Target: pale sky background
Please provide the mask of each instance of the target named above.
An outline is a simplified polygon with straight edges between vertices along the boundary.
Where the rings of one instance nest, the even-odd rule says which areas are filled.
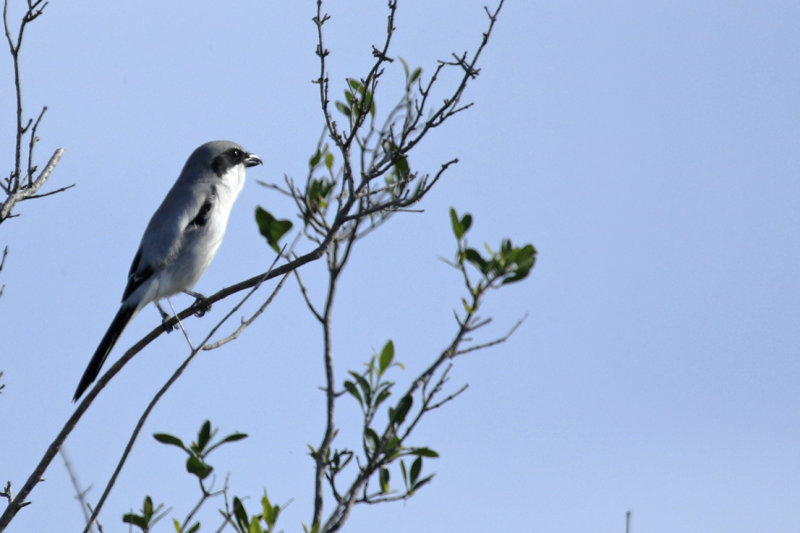
[[[457,275],[436,258],[453,250],[447,208],[474,214],[473,245],[506,237],[536,245],[540,259],[529,280],[488,297],[482,313],[495,319],[477,338],[491,340],[528,312],[524,326],[504,345],[458,360],[449,387],[471,386],[458,400],[427,417],[410,443],[432,447],[442,455],[424,468],[437,474],[432,484],[405,503],[356,508],[346,526],[348,531],[461,531],[624,532],[625,511],[633,511],[633,533],[800,531],[800,303],[800,3],[795,1],[541,2],[508,0],[480,66],[481,75],[465,94],[476,106],[431,135],[410,157],[412,168],[432,171],[454,155],[461,159],[423,203],[424,213],[400,215],[360,245],[343,277],[334,318],[337,382],[391,338],[406,369],[393,376],[403,388],[449,340],[456,329],[451,314],[462,294]],[[18,206],[20,217],[2,224],[0,245],[9,245],[0,310],[0,367],[6,388],[0,398],[0,480],[19,488],[73,408],[70,398],[82,371],[116,310],[142,230],[195,146],[211,139],[231,138],[262,157],[266,165],[251,169],[218,256],[195,289],[207,293],[265,270],[275,256],[258,234],[252,215],[257,204],[284,218],[295,214],[291,201],[255,183],[303,176],[322,126],[314,77],[318,74],[313,1],[50,2],[45,15],[27,30],[22,63],[28,116],[47,104],[38,152],[40,164],[59,146],[67,150],[47,189],[75,183],[69,192]],[[200,495],[177,450],[155,443],[151,433],[164,431],[189,439],[207,417],[224,433],[243,430],[251,436],[210,456],[220,478],[230,471],[230,494],[251,496],[251,512],[265,487],[274,502],[291,502],[278,525],[289,533],[311,518],[313,469],[305,444],[321,440],[324,398],[319,329],[290,283],[263,317],[236,342],[199,358],[153,412],[100,518],[107,532],[126,531],[120,517],[149,494],[182,518]],[[179,333],[150,344],[102,393],[64,445],[92,502],[97,500],[143,407],[188,351]],[[401,1],[392,53],[431,73],[437,59],[475,48],[487,21],[480,1]],[[345,77],[363,76],[386,24],[384,1],[330,2],[327,44],[335,99]],[[56,459],[9,532],[77,531],[83,519],[63,465]],[[10,58],[2,52],[0,152],[7,171],[12,161],[13,108]],[[135,319],[110,357],[114,359],[157,323],[158,313],[148,308]],[[196,340],[236,301],[232,298],[186,326]],[[356,403],[343,402],[337,419],[345,445],[358,423]],[[378,97],[378,113],[390,109],[402,69],[396,63]],[[202,513],[203,532],[217,527],[219,500]],[[322,264],[302,269],[312,288],[322,287]],[[156,531],[173,531],[167,520]]]

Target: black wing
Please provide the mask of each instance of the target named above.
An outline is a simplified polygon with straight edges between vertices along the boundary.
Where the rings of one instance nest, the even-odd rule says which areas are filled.
[[[153,275],[154,271],[152,267],[148,265],[140,265],[142,251],[141,245],[134,258],[129,271],[128,281],[122,299],[124,301],[143,283]]]
[[[212,186],[211,191],[204,201],[195,217],[191,220],[187,226],[187,229],[194,228],[199,228],[203,227],[207,224],[213,205],[216,200],[216,188]]]

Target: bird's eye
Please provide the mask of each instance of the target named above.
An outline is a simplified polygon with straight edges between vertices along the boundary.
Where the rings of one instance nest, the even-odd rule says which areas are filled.
[[[235,148],[231,150],[231,155],[234,160],[240,160],[243,158],[243,154],[241,150]]]

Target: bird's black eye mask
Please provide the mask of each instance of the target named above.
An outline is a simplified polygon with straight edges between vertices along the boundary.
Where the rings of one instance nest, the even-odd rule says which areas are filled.
[[[248,155],[244,150],[237,148],[231,148],[216,156],[212,161],[211,167],[217,176],[220,177],[229,169],[234,166],[243,162]]]

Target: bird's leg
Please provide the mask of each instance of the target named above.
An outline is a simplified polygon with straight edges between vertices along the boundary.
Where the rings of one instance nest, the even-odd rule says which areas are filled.
[[[199,293],[186,289],[181,292],[186,294],[195,298],[196,300],[193,305],[196,309],[194,316],[201,317],[207,312],[211,310],[211,304],[205,296]]]
[[[178,325],[174,323],[171,327],[167,323],[173,316],[166,312],[160,305],[156,300],[155,304],[160,314],[162,319],[162,323],[164,327],[166,332],[169,333],[174,329],[178,329]]]
[[[184,328],[178,316],[173,307],[169,298],[166,298],[167,301],[176,318],[178,326],[182,331],[187,342],[191,350],[194,351],[195,349],[189,337],[187,332]]]

